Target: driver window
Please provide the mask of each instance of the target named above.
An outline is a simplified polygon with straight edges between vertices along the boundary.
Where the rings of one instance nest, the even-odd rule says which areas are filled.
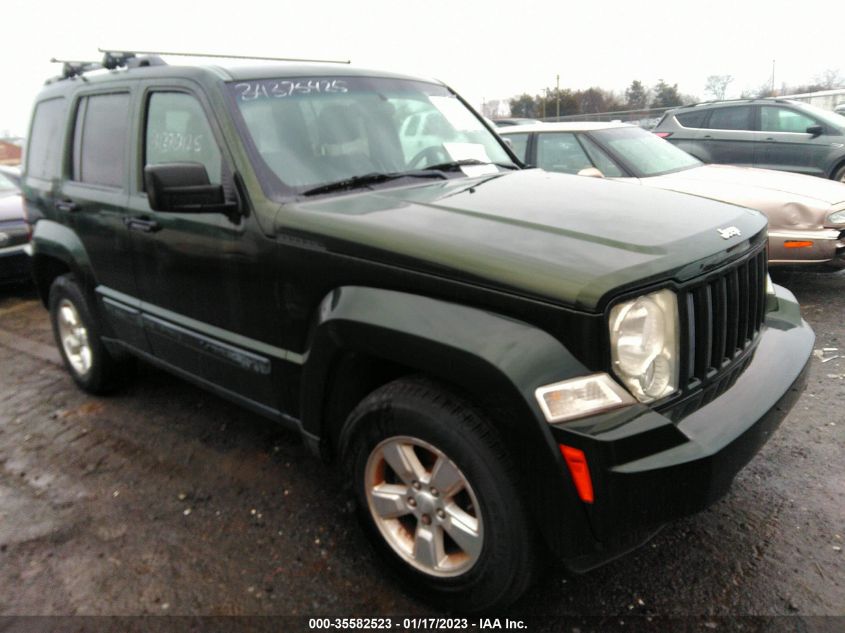
[[[537,135],[537,166],[545,170],[573,174],[577,174],[580,170],[594,166],[572,133],[546,133]]]
[[[806,133],[807,128],[814,125],[818,125],[818,122],[811,118],[794,110],[781,107],[761,106],[761,131],[801,133]]]
[[[221,154],[203,109],[195,97],[188,94],[176,92],[157,92],[152,94],[149,100],[146,125],[145,165],[186,162],[200,163],[205,166],[211,184],[221,184]]]

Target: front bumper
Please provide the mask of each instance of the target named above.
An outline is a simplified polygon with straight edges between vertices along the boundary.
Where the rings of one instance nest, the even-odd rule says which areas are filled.
[[[837,267],[845,267],[845,231],[841,229],[824,228],[815,230],[787,231],[769,231],[768,237],[769,243],[769,266],[787,266],[820,264],[833,265]],[[801,246],[789,248],[788,244],[801,244]],[[802,245],[809,241],[810,245]]]
[[[31,248],[30,244],[19,245],[0,248],[0,284],[18,283],[29,280],[31,275]]]
[[[778,309],[767,314],[764,328],[750,364],[732,387],[710,403],[675,423],[647,407],[638,405],[616,412],[553,427],[556,441],[582,449],[587,456],[595,494],[594,504],[582,504],[595,540],[593,551],[583,551],[566,561],[574,570],[586,570],[616,556],[652,533],[663,523],[704,509],[726,493],[734,477],[770,437],[798,399],[804,387],[814,341],[814,333],[801,318],[797,303],[790,292],[777,286]]]

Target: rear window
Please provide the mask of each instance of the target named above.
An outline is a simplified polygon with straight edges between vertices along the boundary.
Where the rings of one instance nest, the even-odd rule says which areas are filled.
[[[44,179],[52,179],[60,176],[60,157],[62,153],[63,138],[62,129],[65,121],[66,103],[65,98],[57,98],[38,103],[34,112],[26,158],[26,170],[29,175]]]
[[[751,130],[751,118],[752,106],[735,106],[731,107],[713,109],[708,123],[706,127],[709,129],[732,130]]]
[[[124,178],[125,153],[128,127],[130,98],[128,92],[88,96],[81,100],[77,112],[75,128],[73,166],[73,179],[79,182],[110,187],[122,187]]]
[[[702,127],[706,118],[707,112],[706,110],[696,110],[698,111],[693,111],[676,114],[675,117],[680,124],[684,127],[691,128],[698,128]]]

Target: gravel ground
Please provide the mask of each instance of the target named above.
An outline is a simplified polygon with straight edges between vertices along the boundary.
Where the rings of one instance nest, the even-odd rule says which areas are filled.
[[[431,609],[401,592],[383,571],[364,542],[332,470],[311,456],[296,436],[165,373],[142,365],[135,383],[117,395],[101,399],[79,392],[59,364],[45,311],[30,290],[0,291],[0,615],[237,615],[338,616],[435,615]],[[580,578],[554,568],[507,616],[556,616],[603,622],[700,616],[698,631],[723,626],[734,616],[765,616],[764,623],[796,621],[771,616],[845,616],[845,413],[845,274],[790,273],[775,278],[796,293],[817,336],[816,348],[841,348],[842,357],[824,363],[814,358],[808,389],[775,436],[737,478],[730,494],[706,512],[667,526],[646,547]],[[803,630],[845,630],[845,617],[813,621],[820,627]],[[742,619],[752,631],[760,620]]]

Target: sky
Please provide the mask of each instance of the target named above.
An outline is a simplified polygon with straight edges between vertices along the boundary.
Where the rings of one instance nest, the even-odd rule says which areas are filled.
[[[636,78],[651,86],[662,78],[684,93],[703,97],[707,75],[733,75],[727,96],[731,98],[771,80],[773,59],[776,85],[806,83],[829,68],[845,71],[841,45],[845,4],[829,0],[781,1],[718,0],[665,3],[602,0],[597,2],[469,0],[431,0],[417,1],[311,0],[307,2],[239,0],[145,0],[135,3],[104,2],[99,0],[3,0],[3,28],[0,37],[0,74],[4,86],[0,100],[0,134],[25,135],[33,101],[44,80],[61,70],[49,58],[100,59],[97,48],[179,51],[268,56],[351,59],[354,65],[444,80],[479,109],[484,101],[508,98],[525,92],[536,94],[554,85],[559,74],[561,88],[601,87],[622,92]]]

